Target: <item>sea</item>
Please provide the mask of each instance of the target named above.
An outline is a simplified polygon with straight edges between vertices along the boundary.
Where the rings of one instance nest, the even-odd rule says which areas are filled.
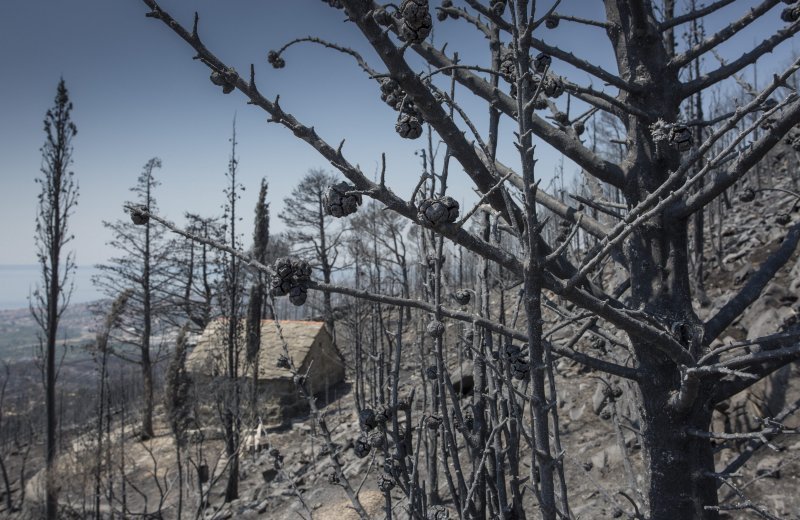
[[[29,300],[36,288],[41,285],[41,273],[39,265],[0,265],[0,310],[27,308]],[[99,272],[94,266],[78,266],[72,278],[74,282],[74,287],[70,303],[85,303],[95,301],[103,298],[103,294],[94,287],[91,281],[92,276]]]

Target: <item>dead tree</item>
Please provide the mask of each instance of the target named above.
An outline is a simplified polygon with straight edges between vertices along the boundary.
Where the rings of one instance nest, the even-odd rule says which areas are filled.
[[[224,254],[222,278],[218,293],[222,321],[224,325],[224,337],[222,343],[225,347],[224,362],[225,380],[222,393],[222,418],[225,435],[225,443],[229,471],[224,500],[228,502],[238,498],[239,476],[239,460],[241,428],[241,403],[240,370],[241,354],[243,349],[241,320],[243,295],[243,271],[239,258],[231,254]],[[237,181],[238,160],[236,153],[236,125],[234,120],[231,140],[231,152],[226,173],[227,183],[224,192],[226,199],[223,219],[225,228],[225,244],[234,250],[240,247],[240,240],[236,225],[238,221],[237,206],[243,186]]]
[[[163,324],[163,317],[170,309],[167,289],[169,278],[169,259],[171,250],[164,238],[162,230],[147,219],[140,219],[134,210],[130,217],[137,226],[132,227],[129,220],[120,219],[114,222],[103,222],[104,226],[113,233],[114,237],[109,243],[120,255],[111,259],[108,264],[98,265],[100,273],[93,278],[93,283],[112,298],[129,288],[133,291],[121,319],[122,326],[119,330],[134,331],[116,334],[115,340],[138,351],[138,355],[130,355],[130,350],[115,349],[110,352],[121,359],[139,365],[141,371],[143,396],[141,428],[140,436],[145,440],[153,436],[154,383],[153,366],[155,360],[152,342],[153,338]],[[130,189],[137,195],[136,208],[153,212],[157,207],[154,191],[159,184],[154,175],[154,170],[161,167],[161,160],[153,157],[145,164],[136,185]]]
[[[40,341],[41,355],[44,360],[44,377],[46,416],[46,441],[45,454],[46,468],[45,503],[47,520],[55,519],[57,515],[57,484],[54,473],[54,465],[56,457],[56,371],[55,354],[59,322],[69,302],[72,288],[70,277],[74,274],[75,264],[74,254],[65,252],[65,247],[73,237],[68,231],[68,221],[77,203],[78,187],[69,168],[72,161],[72,141],[78,130],[71,119],[72,106],[64,80],[60,79],[54,106],[47,111],[44,121],[46,140],[42,148],[42,177],[35,179],[41,189],[39,194],[35,236],[38,262],[41,269],[41,287],[36,289],[30,303],[31,312],[41,330]]]
[[[732,3],[725,0],[679,14],[655,8],[651,2],[605,0],[605,20],[594,20],[558,13],[558,2],[541,10],[528,0],[444,2],[435,10],[440,23],[463,23],[494,50],[492,64],[456,58],[454,46],[435,47],[427,40],[433,25],[428,0],[404,0],[397,6],[358,0],[327,2],[340,9],[381,60],[380,72],[355,51],[317,38],[300,38],[267,55],[274,68],[283,68],[287,50],[300,43],[320,44],[353,57],[361,70],[379,82],[383,98],[396,112],[395,127],[401,138],[420,138],[424,123],[430,126],[480,193],[479,204],[466,212],[440,191],[417,200],[418,188],[408,200],[390,189],[391,168],[374,183],[337,147],[262,92],[255,83],[255,66],[245,78],[223,62],[201,41],[197,16],[192,30],[187,30],[153,0],[144,0],[150,17],[160,20],[196,51],[196,57],[211,70],[211,79],[227,93],[237,91],[314,149],[349,180],[351,188],[336,188],[341,198],[365,195],[383,203],[388,209],[499,266],[523,284],[520,306],[528,319],[524,330],[475,314],[446,307],[438,296],[430,303],[311,280],[308,288],[428,311],[435,322],[431,335],[436,336],[444,319],[474,324],[473,346],[486,371],[491,396],[481,416],[466,420],[437,353],[436,374],[443,412],[456,417],[449,427],[444,416],[426,419],[427,427],[440,431],[453,467],[443,467],[459,517],[524,515],[519,491],[522,478],[511,469],[524,441],[531,458],[530,481],[543,519],[570,515],[560,471],[565,455],[558,451],[558,418],[552,360],[564,356],[605,374],[630,381],[639,418],[645,482],[641,507],[650,519],[719,518],[717,483],[726,476],[715,472],[710,424],[714,406],[800,356],[797,330],[722,347],[713,341],[750,306],[794,251],[800,237],[800,223],[789,228],[782,244],[744,288],[709,319],[703,321],[693,312],[688,229],[693,215],[722,195],[765,157],[800,120],[800,99],[786,85],[800,67],[798,60],[732,112],[705,122],[702,136],[680,117],[682,106],[698,93],[728,80],[800,31],[800,6],[765,0],[702,41],[675,49],[673,32]],[[533,145],[554,147],[593,178],[622,192],[627,212],[606,225],[540,189]],[[616,72],[581,58],[579,50],[550,46],[538,33],[569,25],[607,35]],[[720,64],[708,65],[688,80],[681,72],[761,17],[773,17],[779,27],[751,49]],[[402,436],[393,418],[396,469],[389,467],[391,480],[403,490],[413,517],[427,515],[416,464],[405,448],[413,435],[410,420]],[[566,246],[544,242],[539,208],[547,208],[574,231],[579,227],[598,240],[574,265],[562,255]],[[601,157],[581,140],[586,121],[601,112],[621,121],[621,161]],[[542,313],[546,295],[558,295],[580,314],[560,309],[567,318],[582,324],[576,338],[563,346],[543,340]],[[481,448],[498,463],[491,474],[482,458],[469,475],[453,455],[455,430],[467,444],[479,438],[495,449]],[[516,243],[512,251],[463,225],[481,206]],[[607,331],[620,331],[627,337],[613,346],[632,360],[625,364],[614,355],[581,352],[574,347],[585,333],[609,338]],[[486,139],[455,99],[453,85],[485,101],[491,115]],[[521,172],[504,165],[492,144],[501,117],[509,119],[514,131],[497,137],[514,143]],[[603,290],[591,279],[609,258],[625,271],[627,280],[612,291]],[[606,85],[603,90],[555,74],[564,64]],[[565,92],[588,108],[584,115],[573,116],[562,100]],[[472,490],[483,478],[487,485],[485,510]],[[504,340],[490,352],[480,343],[493,335]],[[744,143],[770,117],[771,131]],[[428,72],[414,69],[418,59],[429,64]],[[731,139],[720,151],[713,148],[723,138]],[[449,93],[439,78],[451,77]],[[501,481],[495,478],[506,465],[510,468]],[[754,122],[743,124],[748,114],[758,114]]]
[[[293,253],[309,260],[315,268],[320,270],[324,279],[330,281],[336,265],[341,238],[341,229],[336,229],[332,218],[327,216],[324,200],[327,188],[336,183],[337,179],[334,175],[321,169],[314,169],[307,173],[293,190],[290,196],[284,200],[285,210],[279,216],[288,229],[286,236],[292,246]],[[334,334],[333,312],[330,293],[323,292],[323,316],[329,331]]]

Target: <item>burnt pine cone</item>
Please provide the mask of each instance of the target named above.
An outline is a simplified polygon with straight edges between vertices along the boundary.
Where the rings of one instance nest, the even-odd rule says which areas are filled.
[[[354,451],[355,455],[359,458],[363,458],[369,455],[370,447],[366,438],[362,435],[357,438],[354,442]]]
[[[692,132],[688,127],[681,125],[672,126],[670,133],[670,141],[679,151],[684,152],[691,149],[693,142]]]
[[[278,357],[276,364],[277,369],[278,368],[287,369],[290,369],[290,361],[289,359],[286,355],[282,354]]]
[[[387,104],[394,110],[399,111],[402,107],[402,105],[405,95],[403,91],[397,83],[397,82],[390,78],[384,78],[380,80],[381,98]]]
[[[272,285],[271,292],[273,296],[279,297],[287,295],[291,289],[291,282],[289,279],[283,280],[277,277],[272,278],[271,285]]]
[[[395,124],[395,131],[402,137],[408,139],[418,139],[422,134],[422,123],[415,113],[402,113]]]
[[[800,17],[800,6],[796,6],[792,7],[789,7],[783,10],[781,14],[781,18],[784,22],[791,23],[797,21]]]
[[[449,519],[449,513],[447,509],[443,506],[439,505],[429,506],[429,507],[426,513],[426,520],[445,520]]]
[[[585,125],[583,122],[579,121],[573,125],[574,132],[575,130],[576,135],[580,136],[581,135],[585,132]]]
[[[454,223],[458,217],[459,211],[459,203],[449,196],[444,196],[430,199],[426,199],[421,202],[418,208],[418,218],[422,224],[431,227],[447,223]]]
[[[375,421],[377,425],[384,425],[388,422],[392,415],[392,411],[390,407],[383,405],[380,406],[375,414]]]
[[[279,69],[284,68],[286,64],[284,59],[276,51],[272,50],[268,52],[267,61],[274,67],[272,68]]]
[[[147,207],[143,205],[135,205],[130,210],[130,216],[132,221],[134,225],[146,225],[149,221],[149,216],[144,212],[147,211]]]
[[[292,263],[292,259],[288,257],[282,257],[277,259],[274,265],[274,270],[278,277],[284,280],[289,279],[292,275],[293,270]]]
[[[289,299],[292,304],[296,306],[300,306],[304,305],[307,300],[307,287],[300,285],[296,285],[291,288],[289,295]]]
[[[235,69],[229,68],[222,71],[212,71],[210,78],[211,82],[218,86],[221,86],[224,94],[230,94],[235,88],[235,83],[237,75]]]
[[[432,27],[432,23],[427,0],[403,0],[400,6],[399,10],[402,20],[402,24],[400,32],[400,36],[407,41],[414,44],[423,42],[430,33]]]
[[[437,370],[435,365],[431,365],[426,368],[425,372],[426,376],[429,380],[436,380],[437,378]]]
[[[547,100],[543,97],[541,96],[537,96],[537,97],[534,101],[533,106],[535,110],[542,110],[548,108],[548,104]]]
[[[512,376],[518,380],[523,380],[527,378],[530,371],[530,366],[528,362],[522,359],[516,359],[511,365]]]
[[[343,181],[328,187],[323,197],[323,202],[326,212],[330,215],[336,218],[340,218],[355,213],[362,202],[362,198],[360,194],[356,193],[349,193],[355,190],[355,187]]]
[[[471,299],[471,295],[469,291],[462,289],[456,291],[453,295],[454,300],[460,305],[468,305]]]
[[[427,334],[433,338],[439,338],[443,336],[445,331],[445,326],[442,322],[437,320],[432,320],[434,321],[429,322],[426,328]]]
[[[546,28],[550,29],[554,29],[558,27],[559,26],[560,18],[556,15],[549,15],[545,20],[545,24]]]
[[[534,68],[536,72],[540,73],[544,73],[550,66],[552,62],[552,58],[548,55],[544,53],[539,53],[534,59]]]
[[[374,429],[377,425],[375,414],[373,410],[369,408],[365,408],[359,412],[359,424],[362,430],[368,431]]]
[[[567,114],[563,112],[559,111],[555,113],[553,117],[556,122],[561,125],[564,126],[568,125],[569,121],[569,118]]]
[[[513,49],[504,46],[501,50],[499,68],[499,72],[505,76],[507,81],[512,82],[516,81],[516,72],[515,57]]]
[[[434,416],[429,416],[426,420],[426,427],[431,430],[438,430],[442,423],[443,422],[441,418]]]
[[[545,78],[542,85],[542,90],[547,97],[553,98],[557,98],[563,94],[564,88],[560,78],[556,76],[548,74]]]
[[[384,493],[389,493],[393,489],[395,485],[394,481],[390,476],[385,474],[381,474],[378,478],[377,484],[380,491]]]
[[[748,203],[753,201],[756,197],[756,193],[753,189],[748,187],[743,190],[739,195],[739,201],[744,203]]]
[[[297,283],[302,283],[307,282],[310,278],[311,273],[312,269],[310,265],[307,261],[299,259],[294,259],[292,262],[292,274],[293,280]]]
[[[368,441],[371,447],[379,449],[383,448],[385,443],[385,439],[382,431],[377,430],[373,430],[368,436]]]
[[[779,213],[775,218],[775,222],[780,225],[786,225],[790,223],[791,221],[791,215],[788,213]]]

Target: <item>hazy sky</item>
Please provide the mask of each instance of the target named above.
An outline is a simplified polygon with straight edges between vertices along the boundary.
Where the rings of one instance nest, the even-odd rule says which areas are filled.
[[[309,168],[328,167],[320,155],[281,126],[267,123],[267,116],[237,92],[226,96],[208,80],[209,69],[192,58],[192,50],[160,22],[143,16],[148,8],[139,0],[3,0],[0,4],[0,59],[3,69],[0,85],[0,252],[0,264],[29,264],[35,262],[33,242],[36,193],[44,134],[41,120],[53,101],[58,78],[63,75],[74,104],[73,117],[79,131],[74,143],[74,170],[80,186],[79,204],[71,221],[78,264],[103,263],[111,253],[105,244],[110,238],[100,222],[123,217],[122,206],[143,165],[153,156],[161,157],[164,167],[156,173],[162,184],[156,193],[162,215],[181,223],[184,210],[212,216],[220,213],[232,118],[236,113],[241,180],[247,187],[241,206],[248,227],[260,177],[268,177],[273,216],[279,213],[285,196]],[[400,139],[394,132],[395,113],[380,101],[377,82],[367,79],[350,58],[316,46],[301,45],[286,53],[287,68],[275,71],[266,62],[266,52],[297,36],[316,35],[361,50],[373,67],[382,70],[379,61],[367,48],[354,25],[342,23],[343,13],[318,0],[200,0],[192,1],[164,0],[161,5],[185,25],[191,25],[192,11],[200,11],[200,35],[212,51],[243,74],[255,62],[259,87],[269,99],[280,93],[282,106],[334,145],[346,137],[345,155],[370,175],[376,170],[382,152],[387,152],[387,183],[407,197],[419,176],[420,162],[413,152],[425,143]],[[557,30],[541,29],[540,37],[611,69],[609,43],[602,31],[563,22]],[[486,59],[485,41],[470,25],[452,20],[436,26],[436,43],[449,42],[448,51],[457,50],[467,59]],[[779,6],[743,34],[721,48],[731,57],[780,26]],[[602,18],[600,1],[564,0],[559,11]],[[769,57],[762,78],[787,63],[796,43],[789,42]],[[540,174],[547,177],[557,165],[558,157],[543,144],[537,150]],[[709,32],[724,19],[741,16],[753,2],[742,0],[723,10],[709,25]],[[451,181],[455,197],[474,201],[466,176],[457,171]],[[486,110],[461,90],[462,101],[482,129]],[[586,74],[571,75],[572,81],[588,82]],[[564,65],[554,62],[555,72],[570,73]],[[273,229],[279,231],[283,225],[274,217]],[[500,130],[514,130],[506,121]],[[567,162],[567,173],[576,170]]]

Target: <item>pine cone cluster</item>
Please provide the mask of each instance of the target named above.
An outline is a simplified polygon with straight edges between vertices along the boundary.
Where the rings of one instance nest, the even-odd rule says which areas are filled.
[[[390,78],[384,78],[380,80],[381,98],[387,104],[394,110],[400,113],[395,125],[395,130],[401,137],[409,139],[415,139],[421,136],[422,132],[422,120],[412,101],[406,98],[405,94],[396,81]]]
[[[357,188],[343,181],[328,187],[323,197],[323,204],[328,215],[339,218],[355,213],[362,202],[361,194],[352,192]]]
[[[510,86],[510,96],[516,96],[516,88],[517,74],[515,53],[512,47],[502,47],[500,53],[499,71]]]
[[[392,79],[387,77],[380,80],[381,99],[393,109],[399,112],[403,107],[403,103],[405,96],[404,92],[397,83],[397,82]]]
[[[505,10],[507,1],[503,0],[491,0],[490,8],[493,13],[498,16],[502,16]]]
[[[457,201],[449,196],[444,196],[423,200],[418,207],[418,212],[417,217],[422,224],[427,226],[432,227],[447,223],[453,223],[457,220],[459,213],[459,205]]]
[[[500,348],[497,358],[503,359],[508,361],[513,377],[518,380],[523,380],[527,378],[530,371],[530,364],[526,358],[527,354],[527,349],[517,345],[511,343],[507,343]]]
[[[430,34],[432,27],[432,21],[427,0],[403,0],[400,6],[399,11],[402,22],[400,32],[400,36],[405,40],[413,44],[421,43]]]
[[[211,82],[216,85],[222,87],[223,94],[230,94],[235,88],[235,83],[238,76],[236,72],[233,68],[229,68],[219,71],[215,70],[211,72],[210,78]]]
[[[311,267],[306,261],[294,258],[282,257],[277,260],[274,265],[275,276],[272,279],[271,285],[272,285],[271,291],[274,296],[283,296],[288,294],[291,303],[297,306],[301,306],[306,302],[308,283],[311,273]]]
[[[144,205],[136,205],[131,207],[129,212],[132,221],[134,225],[146,225],[149,221],[149,216],[146,212],[148,208]]]
[[[321,0],[325,3],[326,3],[331,7],[337,9],[342,9],[343,7],[343,3],[342,5],[341,0]]]
[[[274,69],[279,69],[284,68],[286,64],[284,59],[279,55],[277,51],[270,50],[267,57],[268,63],[272,65]]]

